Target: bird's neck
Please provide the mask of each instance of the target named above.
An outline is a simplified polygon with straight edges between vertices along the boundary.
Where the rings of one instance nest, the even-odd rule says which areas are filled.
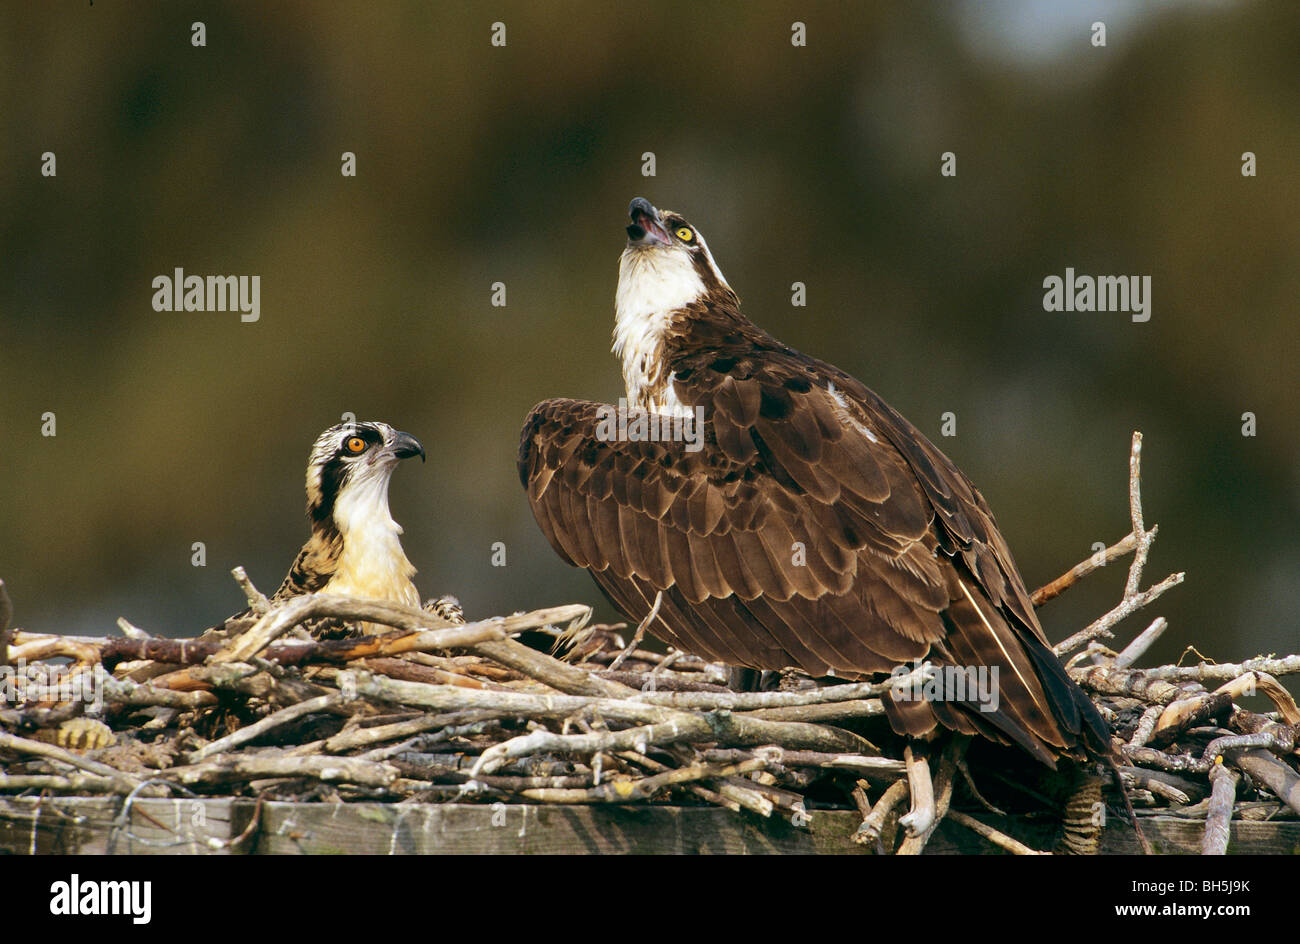
[[[388,500],[388,480],[377,476],[372,482],[354,482],[339,496],[331,519],[341,540],[333,574],[324,589],[329,592],[399,603],[419,608],[419,595],[412,581],[416,570],[406,557],[400,541],[402,529],[391,516]]]
[[[679,401],[674,389],[671,363],[679,349],[690,343],[698,322],[716,317],[741,319],[730,289],[710,291],[694,266],[660,254],[627,252],[623,256],[615,302],[613,352],[620,358],[628,405],[661,414],[690,415],[691,409]]]

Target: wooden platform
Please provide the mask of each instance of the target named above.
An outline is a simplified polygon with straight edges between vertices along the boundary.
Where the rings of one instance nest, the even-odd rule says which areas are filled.
[[[136,799],[125,817],[121,798],[0,798],[0,852],[15,854],[349,854],[863,854],[868,851],[850,840],[861,819],[851,811],[814,811],[804,826],[776,816],[768,820],[714,808],[655,806],[586,806],[481,804],[264,803],[255,826],[251,829],[257,803],[246,799]],[[1230,854],[1300,854],[1300,822],[1233,822]],[[1142,819],[1146,833],[1156,851],[1169,854],[1199,853],[1202,822],[1163,816]],[[930,842],[926,854],[1001,853],[968,829],[945,821]],[[1035,848],[1047,848],[1055,835],[1050,824],[980,817]],[[1133,854],[1139,851],[1130,829],[1114,822],[1103,834],[1103,854]]]

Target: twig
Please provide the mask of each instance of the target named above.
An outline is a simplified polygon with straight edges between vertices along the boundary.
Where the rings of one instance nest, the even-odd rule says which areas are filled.
[[[1144,527],[1140,483],[1141,478],[1140,469],[1142,434],[1136,430],[1132,437],[1130,461],[1129,491],[1132,534],[1136,536],[1137,543],[1124,592],[1124,599],[1132,597],[1137,593],[1146,559],[1156,533],[1155,526],[1149,532]]]
[[[195,765],[176,767],[157,772],[159,778],[187,785],[208,784],[282,777],[318,779],[325,782],[350,783],[366,786],[383,787],[392,785],[401,773],[393,765],[340,757],[297,757],[285,755],[242,754],[219,758]]]
[[[29,790],[50,791],[71,794],[94,793],[115,793],[124,795],[135,789],[130,785],[117,779],[85,773],[69,773],[61,775],[40,774],[22,775],[13,775],[0,772],[0,790],[15,791]]]
[[[621,730],[569,735],[540,730],[491,746],[480,756],[472,771],[474,776],[493,772],[509,759],[541,752],[572,753],[589,755],[599,751],[635,750],[643,754],[647,746],[682,742],[721,741],[744,744],[761,744],[774,743],[793,748],[853,752],[852,744],[863,740],[850,732],[804,724],[755,720],[723,711],[715,711],[704,715],[670,712],[666,721]],[[619,706],[617,702],[608,702],[600,711],[608,718]]]
[[[956,759],[964,755],[970,737],[952,736],[941,752],[934,778],[933,805],[933,818],[926,829],[907,835],[899,846],[898,855],[920,855],[939,824],[948,812],[955,781]]]
[[[740,802],[719,792],[715,792],[698,783],[684,783],[680,786],[693,795],[706,802],[739,812],[742,807]],[[634,764],[654,773],[666,772],[672,768],[644,755],[634,752],[621,752],[619,756],[630,763]]]
[[[1147,747],[1132,748],[1125,745],[1120,748],[1121,754],[1133,762],[1141,765],[1174,772],[1207,773],[1211,765],[1209,761],[1187,755],[1173,755]]]
[[[964,756],[957,758],[956,765],[957,769],[961,773],[969,791],[975,800],[991,813],[998,816],[1006,817],[1007,813],[995,806],[983,796],[975,783]]]
[[[0,749],[7,749],[56,761],[111,780],[116,784],[129,790],[139,786],[139,780],[105,764],[78,756],[74,753],[54,745],[18,737],[0,730]]]
[[[1148,790],[1155,795],[1181,805],[1188,805],[1191,801],[1191,797],[1184,789],[1171,783],[1165,778],[1170,775],[1164,775],[1134,767],[1125,766],[1119,768],[1126,784],[1131,784],[1137,788]]]
[[[1141,670],[1148,679],[1169,681],[1194,681],[1205,683],[1229,681],[1248,672],[1257,671],[1276,676],[1300,673],[1300,654],[1278,658],[1261,656],[1238,663],[1201,663],[1195,666],[1162,666]]]
[[[880,842],[886,821],[895,808],[909,795],[907,780],[897,780],[889,787],[871,809],[853,835],[853,841],[860,844],[875,845]],[[878,847],[878,851],[883,852],[890,851]]]
[[[1037,589],[1031,595],[1031,602],[1036,608],[1053,599],[1094,571],[1131,552],[1138,545],[1136,534],[1130,533],[1119,541],[1103,550],[1090,556],[1059,577]]]
[[[980,821],[971,816],[956,810],[948,810],[947,818],[958,824],[970,829],[999,847],[1016,855],[1044,855],[1049,854],[1032,849],[1015,839]]]
[[[124,617],[119,617],[116,621],[116,625],[122,633],[124,637],[132,639],[141,638],[148,638],[149,634],[144,630],[132,624]]]
[[[311,713],[329,710],[342,703],[344,695],[336,692],[300,702],[275,712],[256,722],[245,726],[189,754],[186,759],[189,764],[197,764],[212,756],[249,742],[269,731]]]
[[[1293,726],[1300,725],[1300,709],[1291,693],[1274,678],[1266,673],[1255,671],[1244,674],[1216,689],[1216,693],[1224,693],[1234,698],[1257,693],[1263,694],[1272,701],[1285,722]]]
[[[1203,855],[1226,855],[1230,834],[1230,824],[1239,776],[1219,760],[1209,771],[1209,778],[1212,787],[1201,850]]]
[[[926,834],[937,819],[931,775],[926,754],[920,745],[908,745],[904,748],[904,756],[911,799],[911,809],[899,820],[910,836]]]
[[[1150,737],[1150,741],[1157,744],[1170,742],[1179,734],[1197,725],[1203,721],[1230,709],[1232,701],[1231,696],[1225,692],[1217,693],[1199,693],[1189,698],[1181,699],[1168,705],[1162,713]]]
[[[498,629],[503,635],[547,624],[589,618],[591,608],[581,605],[561,606],[505,618],[458,625],[449,623],[424,611],[388,602],[325,594],[306,594],[295,598],[269,611],[250,629],[235,639],[212,658],[218,662],[242,662],[261,652],[276,638],[302,622],[319,617],[339,618],[352,621],[378,623],[415,633],[452,627],[461,633],[482,629]]]
[[[1300,777],[1290,767],[1267,751],[1258,749],[1245,749],[1236,753],[1235,763],[1256,782],[1262,783],[1293,811],[1300,816]]]
[[[1129,464],[1129,499],[1132,530],[1130,536],[1135,539],[1134,555],[1120,604],[1092,624],[1053,647],[1054,652],[1059,658],[1098,638],[1110,638],[1112,627],[1132,613],[1148,605],[1170,588],[1182,582],[1185,575],[1181,572],[1173,574],[1143,593],[1138,592],[1142,574],[1150,548],[1157,533],[1157,525],[1148,530],[1144,526],[1141,497],[1141,452],[1142,436],[1140,432],[1133,432]]]
[[[1157,618],[1140,634],[1114,658],[1113,665],[1117,668],[1126,668],[1130,666],[1148,650],[1160,637],[1167,628],[1167,620],[1163,616]]]
[[[244,593],[251,612],[260,617],[269,611],[270,604],[266,596],[259,591],[253,583],[242,566],[236,566],[231,572],[236,582]]]
[[[561,692],[595,696],[621,697],[635,695],[634,690],[617,682],[599,678],[578,667],[569,665],[511,639],[503,639],[493,642],[486,642],[470,647],[473,652],[496,661],[540,681]],[[556,622],[560,620],[550,619],[543,622]]]
[[[1130,615],[1148,605],[1168,590],[1182,583],[1185,577],[1185,572],[1178,572],[1168,576],[1158,584],[1141,593],[1126,598],[1109,612],[1082,630],[1053,647],[1053,652],[1060,657],[1099,637],[1111,638],[1111,628]]]
[[[721,766],[698,764],[670,770],[637,780],[613,780],[587,789],[532,789],[522,791],[522,795],[530,799],[569,804],[593,802],[610,803],[625,803],[646,800],[665,789],[697,780],[720,778],[762,769],[764,765],[763,759],[754,759],[740,764]]]
[[[655,600],[650,610],[637,626],[631,641],[615,658],[610,664],[610,670],[617,670],[623,663],[639,646],[649,626],[658,614],[662,602],[663,590],[657,592]]]
[[[1137,748],[1145,746],[1149,740],[1157,722],[1163,711],[1162,705],[1153,705],[1145,709],[1133,734],[1128,743],[1129,747]]]

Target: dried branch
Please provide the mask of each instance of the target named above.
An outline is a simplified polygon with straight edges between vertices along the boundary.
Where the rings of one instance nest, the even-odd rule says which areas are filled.
[[[1209,773],[1209,779],[1212,787],[1202,846],[1202,855],[1226,855],[1230,834],[1229,822],[1231,818],[1239,778],[1238,774],[1219,762],[1212,767]]]
[[[1109,612],[1082,630],[1053,647],[1053,651],[1058,657],[1063,656],[1097,638],[1112,638],[1111,628],[1133,613],[1147,606],[1168,590],[1182,583],[1185,578],[1185,573],[1179,572],[1170,575],[1158,584],[1141,593],[1127,597]]]
[[[15,736],[0,730],[0,748],[57,761],[71,767],[80,769],[109,780],[119,787],[131,790],[140,785],[136,778],[101,763],[81,757],[74,753],[58,746]]]
[[[255,615],[260,617],[270,610],[270,604],[266,596],[259,591],[253,583],[242,566],[236,566],[231,572],[234,579],[244,593],[251,612]]]
[[[1157,532],[1157,527],[1146,530],[1143,519],[1140,479],[1141,432],[1133,432],[1129,465],[1129,499],[1132,530],[1129,537],[1133,539],[1134,558],[1131,564],[1122,600],[1116,607],[1087,627],[1052,648],[1059,658],[1099,638],[1110,638],[1112,627],[1131,614],[1148,605],[1170,588],[1182,582],[1186,574],[1176,572],[1143,593],[1137,592],[1148,554]]]
[[[948,810],[947,818],[975,832],[999,847],[1016,855],[1043,855],[1050,854],[1034,850],[1015,839],[980,821],[966,814],[956,810]]]
[[[330,710],[343,702],[343,694],[335,692],[289,706],[278,711],[257,722],[248,725],[189,754],[186,761],[191,764],[196,764],[208,758],[249,742],[276,728],[309,714]]]
[[[639,646],[649,626],[658,614],[662,602],[663,592],[659,591],[650,610],[638,625],[630,642],[614,659],[610,664],[610,670],[617,670],[623,663]]]
[[[1114,544],[1090,556],[1060,576],[1032,592],[1031,601],[1035,608],[1058,596],[1092,572],[1131,552],[1139,544],[1135,533],[1130,533]]]
[[[1158,617],[1139,635],[1114,658],[1113,665],[1117,668],[1127,668],[1140,658],[1160,637],[1167,628],[1168,624],[1164,617]]]
[[[882,833],[889,817],[894,811],[909,795],[907,780],[898,780],[889,787],[871,809],[853,835],[853,841],[857,843],[876,846],[881,852],[889,850],[881,848]]]

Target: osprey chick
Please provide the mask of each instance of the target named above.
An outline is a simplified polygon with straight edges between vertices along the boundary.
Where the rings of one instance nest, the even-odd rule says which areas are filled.
[[[608,405],[565,399],[547,400],[533,409],[522,430],[517,467],[537,522],[561,558],[589,570],[605,594],[632,622],[642,620],[663,592],[655,632],[677,648],[734,665],[773,671],[793,666],[813,676],[868,677],[925,659],[942,670],[992,675],[997,697],[991,701],[954,683],[938,697],[895,689],[885,701],[889,722],[898,734],[922,738],[941,728],[1017,745],[1051,767],[1059,757],[1109,752],[1109,728],[1049,648],[1018,570],[984,498],[966,476],[916,428],[858,380],[779,341],[749,321],[698,230],[685,219],[638,198],[632,202],[615,301],[614,353],[621,359],[629,409],[703,421],[690,443],[636,435],[631,421],[613,436]]]
[[[421,601],[412,579],[417,571],[405,555],[399,539],[403,530],[390,513],[388,492],[391,475],[400,461],[417,455],[425,459],[425,449],[415,437],[378,421],[335,425],[321,434],[311,449],[306,475],[307,511],[312,533],[301,549],[281,585],[269,599],[273,605],[300,594],[322,592],[399,603],[419,610]],[[309,626],[313,635],[336,635],[341,627],[337,620],[323,620]],[[245,628],[252,613],[246,611],[227,620],[221,628],[228,632]],[[362,632],[388,632],[390,627],[364,622]]]

